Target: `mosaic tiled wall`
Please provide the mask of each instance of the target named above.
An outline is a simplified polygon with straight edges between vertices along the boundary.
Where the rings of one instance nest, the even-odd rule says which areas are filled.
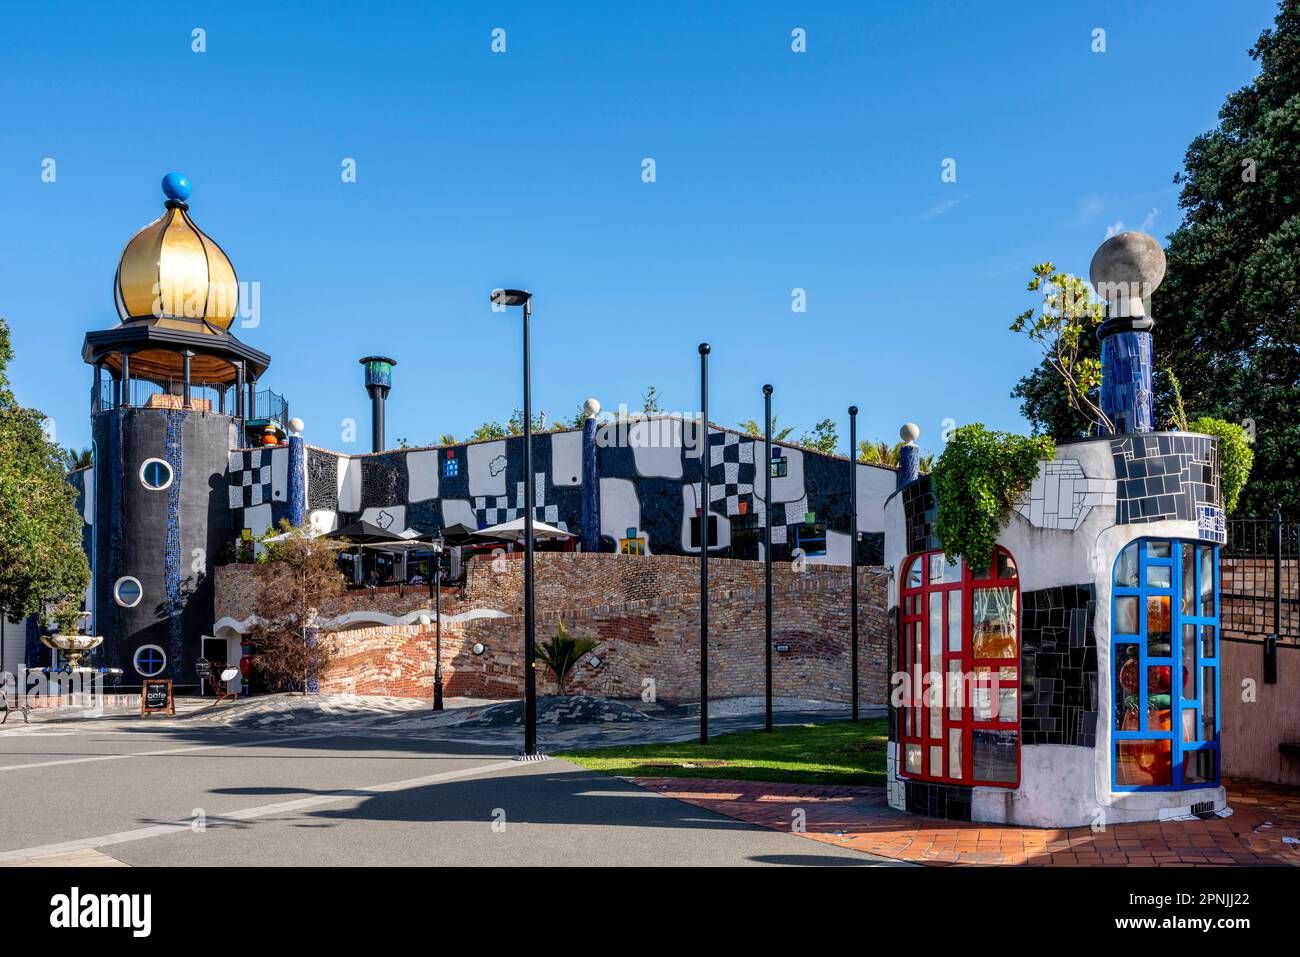
[[[973,788],[969,786],[934,783],[908,780],[904,782],[906,808],[908,812],[925,816],[960,821],[970,821],[972,816],[971,811]]]
[[[1217,442],[1212,438],[1200,435],[1176,433],[1155,433],[1147,435],[1131,435],[1110,439],[1117,483],[1116,524],[1139,524],[1171,519],[1198,521],[1198,510],[1205,509],[1222,515],[1219,487],[1219,460]]]
[[[1093,585],[1067,585],[1022,593],[1021,654],[1022,733],[1024,745],[1053,744],[1094,747],[1098,714],[1097,647],[1093,629],[1095,601]]]
[[[440,447],[351,456],[311,447],[306,451],[307,509],[318,527],[339,527],[360,519],[398,532],[408,527],[430,529],[461,523],[479,528],[516,519],[523,515],[525,480],[533,481],[537,519],[578,535],[584,527],[583,488],[592,481],[584,460],[584,440],[593,443],[598,494],[588,496],[586,519],[596,522],[601,551],[616,551],[638,541],[651,554],[698,554],[701,458],[695,453],[691,423],[665,417],[648,420],[649,442],[632,441],[607,422],[585,439],[582,429],[534,435],[532,477],[524,476],[522,437]],[[798,548],[813,562],[848,564],[851,519],[850,466],[846,459],[776,444],[780,475],[773,474],[773,558],[790,561]],[[718,524],[716,555],[757,559],[765,514],[763,491],[763,441],[733,430],[709,428],[710,514]],[[274,457],[287,451],[240,450],[231,454],[229,478],[233,524],[259,533],[279,519],[276,506],[285,498]],[[883,563],[883,502],[896,485],[894,470],[858,465],[859,564]]]
[[[907,554],[943,548],[934,532],[934,526],[937,513],[936,501],[932,491],[930,477],[924,474],[920,479],[905,486],[901,491],[901,497],[905,520],[907,539]]]

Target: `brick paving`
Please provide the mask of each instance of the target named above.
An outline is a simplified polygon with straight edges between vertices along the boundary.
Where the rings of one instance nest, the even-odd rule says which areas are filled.
[[[820,786],[703,779],[641,777],[633,779],[644,788],[737,819],[776,830],[791,831],[798,808],[806,815],[802,837],[895,859],[929,865],[1174,866],[1275,865],[1300,866],[1300,845],[1284,843],[1283,838],[1300,839],[1300,789],[1249,782],[1226,782],[1232,817],[1201,820],[1112,825],[1096,833],[1087,827],[1044,829],[935,820],[894,810],[886,804],[884,787]]]

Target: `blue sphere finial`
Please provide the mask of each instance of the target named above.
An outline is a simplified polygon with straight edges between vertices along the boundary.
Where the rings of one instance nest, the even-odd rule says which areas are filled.
[[[183,174],[176,172],[170,172],[162,178],[162,189],[167,199],[183,202],[187,200],[191,193],[191,184]]]

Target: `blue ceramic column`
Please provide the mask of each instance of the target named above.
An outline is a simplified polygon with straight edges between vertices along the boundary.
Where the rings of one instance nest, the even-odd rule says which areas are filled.
[[[904,443],[899,451],[897,472],[896,487],[900,489],[906,485],[918,479],[920,473],[919,466],[920,452],[914,441],[919,437],[919,427],[913,423],[907,423],[900,430],[900,437]]]
[[[1152,370],[1152,336],[1150,332],[1133,329],[1107,330],[1108,322],[1100,328],[1102,376],[1100,403],[1102,410],[1112,422],[1115,434],[1152,432],[1154,417]]]
[[[1163,250],[1155,239],[1142,232],[1125,232],[1107,239],[1095,253],[1090,266],[1090,280],[1100,299],[1106,302],[1106,319],[1097,332],[1101,347],[1101,384],[1098,405],[1110,423],[1098,422],[1099,435],[1151,432],[1154,426],[1153,363],[1152,319],[1147,313],[1150,297],[1163,279],[1166,264]]]
[[[288,423],[291,433],[288,442],[287,494],[288,516],[290,524],[295,527],[303,525],[306,519],[306,487],[305,444],[301,434],[304,424],[301,419],[295,418]]]
[[[596,436],[598,427],[597,416],[600,410],[599,401],[589,398],[584,405],[582,444],[582,486],[581,543],[583,552],[599,552],[601,540],[600,515],[600,476]]]

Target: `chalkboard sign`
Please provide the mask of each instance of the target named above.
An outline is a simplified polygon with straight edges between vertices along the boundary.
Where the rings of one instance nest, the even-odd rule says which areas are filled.
[[[152,713],[163,712],[175,715],[175,710],[172,683],[171,679],[146,679],[143,683],[141,694],[141,716]]]

